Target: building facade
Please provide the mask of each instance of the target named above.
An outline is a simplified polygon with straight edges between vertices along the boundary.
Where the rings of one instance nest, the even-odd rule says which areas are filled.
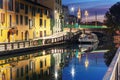
[[[43,37],[51,35],[50,24],[50,17],[49,12],[50,14],[50,8],[44,6],[39,3],[39,1],[35,0],[0,0],[0,42],[9,42],[20,41],[29,40],[41,37]]]
[[[52,11],[51,15],[52,13],[51,18],[53,21],[53,22],[50,23],[55,25],[51,26],[53,30],[52,32],[55,33],[57,33],[61,31],[61,21],[60,16],[62,12],[62,0],[40,0],[40,2],[41,4],[46,6],[52,9]]]
[[[68,6],[63,5],[62,7],[62,11],[64,18],[63,16],[64,24],[67,24],[69,21],[69,11]]]
[[[73,25],[74,24],[77,22],[77,17],[74,15],[69,15],[69,19],[68,17],[69,21],[69,24]]]

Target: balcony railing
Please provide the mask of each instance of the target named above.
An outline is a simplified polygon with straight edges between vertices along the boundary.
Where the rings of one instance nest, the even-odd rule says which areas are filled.
[[[113,59],[108,69],[108,70],[105,75],[103,79],[104,80],[120,80],[120,48],[119,48],[116,53],[116,54]]]

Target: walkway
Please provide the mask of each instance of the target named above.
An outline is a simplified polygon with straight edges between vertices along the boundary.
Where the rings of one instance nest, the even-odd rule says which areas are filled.
[[[3,43],[0,43],[0,52],[8,51],[19,50],[23,49],[32,48],[43,46],[50,45],[48,46],[60,43],[67,42],[68,40],[68,42],[72,41],[78,37],[81,33],[82,32],[78,31],[77,32],[70,34],[65,33],[67,32],[61,32],[57,34],[52,35],[47,37],[39,38],[35,38],[37,39],[27,41],[15,42],[11,42],[7,43],[9,42],[5,43],[7,42]]]

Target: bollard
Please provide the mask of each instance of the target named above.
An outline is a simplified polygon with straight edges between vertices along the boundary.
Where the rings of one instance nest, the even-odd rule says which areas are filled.
[[[23,46],[25,49],[25,42],[23,42]]]
[[[18,41],[18,48],[20,48],[20,45]]]
[[[3,44],[5,45],[5,50],[7,50],[7,44]]]
[[[14,49],[14,43],[11,43],[11,49]]]

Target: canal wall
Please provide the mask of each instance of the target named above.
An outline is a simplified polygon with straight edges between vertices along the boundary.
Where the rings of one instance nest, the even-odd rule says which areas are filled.
[[[58,43],[48,44],[36,46],[33,46],[25,48],[14,49],[10,50],[0,51],[0,56],[10,55],[14,54],[18,54],[23,53],[30,51],[41,50],[52,47],[61,45],[65,44],[69,44],[65,42],[60,42]]]
[[[32,51],[40,49],[44,49],[50,47],[58,45],[61,45],[67,43],[73,43],[77,41],[79,36],[80,34],[81,36],[81,31],[78,31],[74,33],[69,33],[65,35],[58,37],[52,37],[45,39],[38,39],[26,41],[16,42],[2,43],[0,43],[0,55],[3,55],[19,53],[28,51]]]

